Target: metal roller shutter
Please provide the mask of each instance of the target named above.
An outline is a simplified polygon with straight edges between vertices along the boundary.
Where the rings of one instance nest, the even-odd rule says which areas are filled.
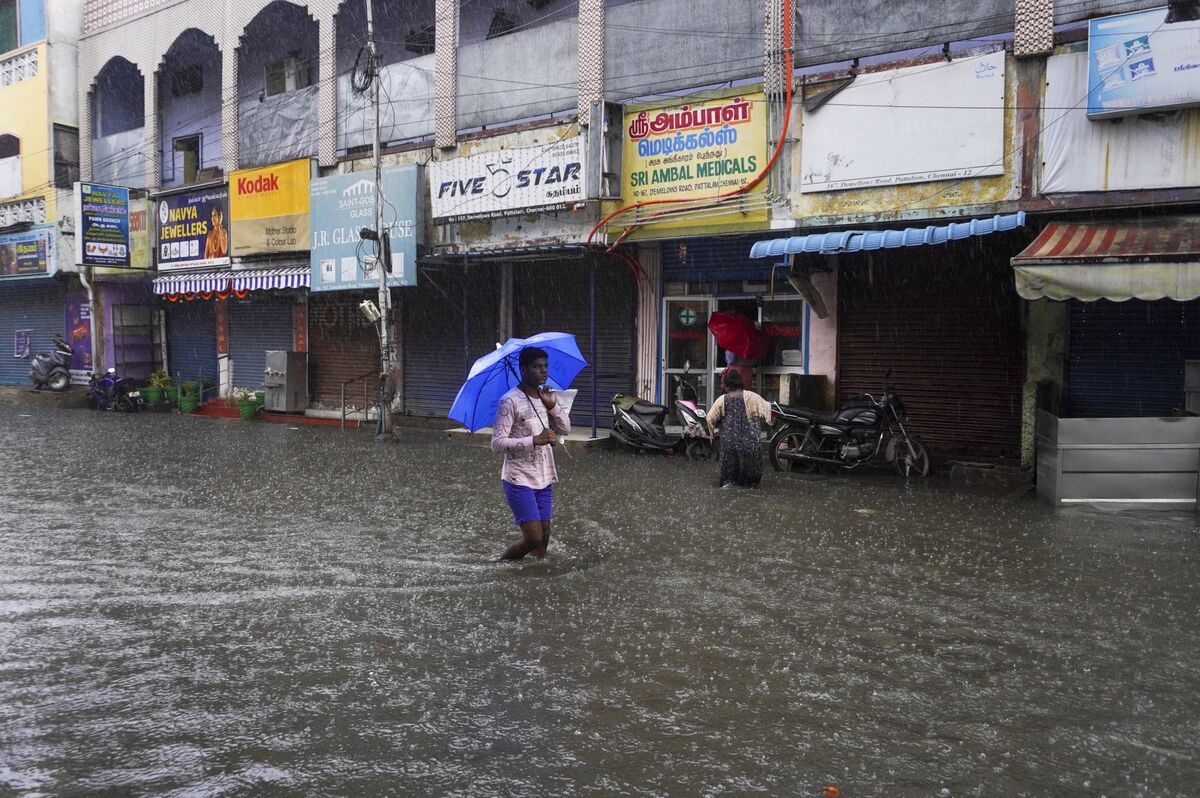
[[[230,357],[233,361],[233,387],[258,389],[263,385],[266,356],[268,350],[290,351],[293,347],[293,300],[289,298],[252,297],[241,302],[230,298],[228,312]]]
[[[166,311],[167,323],[169,369],[174,382],[207,380],[215,385],[218,379],[218,363],[216,349],[216,332],[214,302],[210,301],[195,300],[169,303]]]
[[[1018,300],[1006,255],[981,251],[977,242],[901,251],[844,261],[839,273],[838,364],[838,394],[840,399],[866,392],[877,394],[883,389],[885,371],[892,369],[892,382],[908,408],[912,430],[940,455],[1006,460],[1019,458],[1024,352]]]
[[[1080,302],[1072,300],[1069,318],[1069,339],[1065,415],[1075,417],[1114,417],[1169,416],[1184,405],[1184,360],[1200,358],[1200,301],[1182,302],[1165,299],[1151,302],[1141,300]]]
[[[34,285],[0,285],[0,385],[32,385],[28,375],[33,358],[38,352],[53,352],[53,335],[65,335],[65,289],[57,280],[45,279]],[[14,358],[16,330],[30,330],[30,357]]]
[[[313,400],[324,406],[337,408],[341,406],[341,384],[370,372],[372,377],[365,381],[369,386],[368,400],[373,400],[377,376],[380,368],[378,336],[373,326],[362,315],[356,306],[368,295],[364,292],[320,292],[309,296],[309,381]],[[364,381],[347,386],[347,404],[358,406],[363,404]]]
[[[571,414],[572,425],[581,429],[592,425],[592,384],[596,384],[596,424],[607,429],[611,424],[609,401],[614,393],[633,393],[635,384],[635,283],[624,262],[604,260],[596,262],[596,361],[582,371],[571,386],[579,390]],[[549,330],[574,334],[584,358],[591,360],[589,264],[585,262],[519,264],[514,271],[515,334],[520,338]]]
[[[415,289],[406,289],[403,310],[404,380],[404,404],[406,412],[416,415],[445,417],[474,360],[494,349],[498,330],[500,269],[491,263],[465,266],[422,267]]]

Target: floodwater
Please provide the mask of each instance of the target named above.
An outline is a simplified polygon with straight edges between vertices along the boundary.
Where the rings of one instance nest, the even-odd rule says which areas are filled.
[[[555,533],[546,562],[490,563],[516,535],[498,489],[498,460],[485,448],[448,443],[435,433],[401,430],[399,445],[374,444],[365,433],[155,415],[0,409],[0,795],[819,796],[831,784],[845,796],[1193,796],[1200,793],[1200,534],[1192,513],[1053,512],[1030,498],[957,489],[940,479],[908,485],[889,475],[766,476],[758,491],[716,490],[714,465],[613,451],[561,454]]]

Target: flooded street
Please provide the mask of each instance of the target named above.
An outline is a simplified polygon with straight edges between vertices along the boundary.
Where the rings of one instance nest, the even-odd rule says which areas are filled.
[[[958,489],[939,479],[909,486],[889,475],[766,476],[760,491],[715,490],[715,466],[607,450],[557,454],[560,477],[550,558],[511,565],[491,562],[517,534],[498,486],[499,459],[485,448],[451,444],[435,433],[401,429],[401,445],[373,444],[365,432],[152,415],[0,409],[0,795],[304,795],[575,796],[820,795],[827,784],[850,796],[1195,796],[1200,788],[1200,535],[1192,513],[1055,512],[1031,499]]]

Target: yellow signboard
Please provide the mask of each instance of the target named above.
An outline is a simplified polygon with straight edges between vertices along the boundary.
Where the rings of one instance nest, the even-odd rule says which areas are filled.
[[[260,168],[237,171],[229,175],[229,200],[232,255],[239,256],[255,253],[307,250],[310,245],[310,192],[311,160],[303,159]]]
[[[705,99],[693,98],[675,106],[634,109],[624,117],[623,175],[622,200],[627,205],[665,200],[714,198],[737,190],[756,178],[767,163],[767,103],[762,92]],[[684,215],[654,224],[655,229],[695,227],[733,229],[762,226],[769,218],[765,208],[741,213],[734,202],[728,214],[717,215],[711,210],[700,211],[691,219]],[[671,203],[644,207],[638,218],[651,219],[655,213],[678,211]],[[740,197],[757,197],[766,191],[765,179]]]

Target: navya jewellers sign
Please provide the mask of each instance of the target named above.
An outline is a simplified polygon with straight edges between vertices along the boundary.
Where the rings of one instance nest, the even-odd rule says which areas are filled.
[[[443,223],[504,217],[532,211],[562,210],[582,201],[587,197],[583,137],[576,136],[540,146],[503,150],[429,163],[432,221]]]

